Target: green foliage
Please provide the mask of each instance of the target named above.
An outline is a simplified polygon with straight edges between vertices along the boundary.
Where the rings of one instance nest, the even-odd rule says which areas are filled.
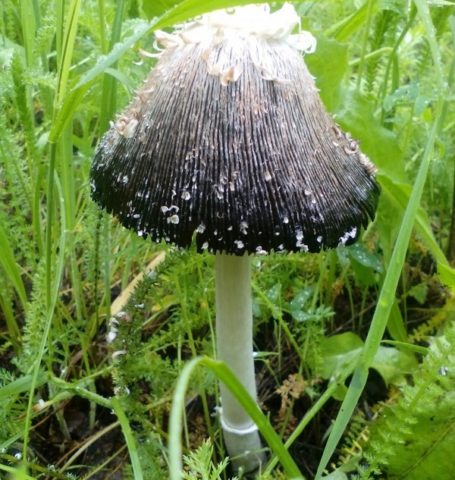
[[[18,476],[27,469],[30,478],[89,478],[119,469],[125,478],[169,479],[167,427],[175,385],[185,364],[198,355],[214,356],[213,259],[209,256],[169,251],[165,262],[140,282],[127,305],[111,316],[111,304],[162,247],[137,239],[90,202],[88,176],[94,146],[115,113],[123,107],[154,62],[138,56],[138,49],[152,50],[152,29],[165,28],[214,8],[250,2],[225,0],[90,1],[4,0],[0,2],[0,323],[0,449],[0,470]],[[309,478],[315,475],[326,438],[332,432],[319,472],[338,450],[337,471],[327,478],[363,477],[422,478],[427,474],[445,480],[453,469],[450,447],[453,442],[454,331],[448,324],[453,322],[455,275],[444,252],[449,250],[454,185],[455,113],[453,98],[455,9],[446,2],[384,0],[336,2],[325,0],[317,2],[295,2],[304,26],[318,37],[318,51],[305,57],[327,108],[378,167],[382,193],[377,218],[358,245],[319,255],[272,256],[254,259],[253,289],[258,376],[262,405],[296,461],[304,458]],[[212,415],[216,390],[215,374],[199,368],[192,374],[187,393],[184,444],[186,478],[229,478],[219,428]],[[359,403],[348,431],[343,434],[370,368],[376,369],[387,383],[385,407],[365,398]],[[275,422],[280,388],[290,375],[299,375],[306,387],[285,418]],[[118,417],[127,446],[120,441],[103,459],[90,457],[91,440],[100,435],[100,453],[113,443],[106,433]],[[262,479],[286,478],[274,453]],[[397,257],[397,237],[405,228],[409,236],[413,226],[414,236],[406,259],[407,238],[401,236]],[[362,371],[347,389],[345,379],[360,364]],[[349,395],[350,399],[336,420],[337,402]],[[385,326],[393,341],[380,345]],[[377,420],[370,422],[369,413],[379,411]],[[22,468],[13,455],[26,459]],[[69,449],[78,443],[78,457]],[[336,434],[344,447],[337,450]],[[87,420],[81,427],[74,418]],[[115,417],[108,410],[115,405]]]
[[[363,349],[363,342],[358,336],[351,332],[347,332],[342,334],[332,336],[323,340],[321,347],[322,357],[322,365],[319,373],[322,378],[328,379],[334,376],[343,377],[344,372],[351,372],[358,362]],[[386,384],[403,382],[405,375],[413,372],[417,365],[417,362],[413,355],[390,347],[380,346],[376,354],[370,367],[374,369],[382,376]]]
[[[361,478],[372,478],[371,475],[379,470],[387,474],[387,478],[423,479],[428,478],[447,478],[447,473],[453,470],[452,454],[455,436],[455,325],[449,322],[441,336],[434,338],[422,363],[415,373],[413,385],[404,385],[397,399],[383,409],[371,428],[369,441],[363,456],[368,461],[368,468],[362,473]]]
[[[47,311],[46,306],[46,286],[45,267],[43,262],[38,267],[33,279],[33,290],[30,303],[27,307],[27,313],[25,325],[23,333],[22,344],[22,351],[20,356],[17,361],[18,366],[23,373],[30,373],[40,349],[41,340],[44,333],[45,320]]]
[[[184,467],[183,480],[195,480],[199,479],[208,480],[218,480],[227,467],[228,459],[225,459],[215,466],[212,461],[214,450],[209,440],[208,440],[203,443],[194,451],[189,454],[184,456]],[[231,480],[235,480],[235,478],[231,476]]]

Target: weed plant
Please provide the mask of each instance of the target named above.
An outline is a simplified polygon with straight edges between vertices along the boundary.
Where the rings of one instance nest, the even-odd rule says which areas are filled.
[[[351,133],[378,168],[382,194],[376,218],[357,245],[325,253],[262,257],[254,259],[254,309],[260,413],[214,354],[214,285],[212,257],[152,244],[123,229],[90,201],[89,169],[97,141],[155,63],[140,50],[153,50],[153,32],[216,8],[230,7],[247,1],[51,0],[2,0],[0,10],[0,477],[24,479],[178,479],[231,479],[215,410],[217,377],[226,382],[255,419],[269,448],[269,462],[259,476],[262,480],[283,478],[446,479],[453,478],[455,431],[455,339],[453,325],[455,314],[455,209],[454,205],[455,133],[455,6],[444,0],[295,1],[304,28],[312,31],[319,41],[316,53],[306,58],[326,106],[344,130]]]

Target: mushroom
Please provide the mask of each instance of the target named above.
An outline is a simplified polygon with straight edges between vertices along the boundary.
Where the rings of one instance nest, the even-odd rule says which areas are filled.
[[[217,357],[229,366],[251,395],[256,398],[252,342],[252,306],[250,280],[250,256],[279,252],[313,252],[353,243],[375,212],[379,190],[374,177],[376,168],[360,151],[357,142],[341,131],[324,109],[313,80],[302,58],[302,53],[312,53],[316,40],[307,32],[291,33],[300,23],[293,6],[287,4],[272,14],[267,6],[257,5],[210,13],[176,28],[173,33],[156,32],[157,42],[163,47],[157,63],[132,102],[118,118],[100,142],[91,171],[92,198],[140,236],[186,248],[194,241],[198,252],[216,253],[216,311]],[[221,384],[221,423],[227,448],[235,469],[254,470],[264,460],[257,428],[229,391]]]

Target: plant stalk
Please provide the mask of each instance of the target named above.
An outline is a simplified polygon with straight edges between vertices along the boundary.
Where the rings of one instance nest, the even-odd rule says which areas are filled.
[[[251,275],[250,260],[248,255],[240,256],[217,254],[215,262],[216,274],[216,319],[217,359],[226,363],[254,400],[257,398],[254,367],[253,348],[252,302],[250,279]],[[221,382],[220,387],[222,405],[220,417],[226,447],[235,471],[251,472],[258,469],[265,458],[257,427],[229,390]]]

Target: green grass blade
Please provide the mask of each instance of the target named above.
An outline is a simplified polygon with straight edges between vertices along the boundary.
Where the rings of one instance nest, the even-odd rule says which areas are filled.
[[[323,34],[327,37],[335,37],[338,41],[343,42],[345,41],[359,29],[364,25],[368,13],[369,3],[367,0],[357,11],[328,28]]]
[[[125,440],[127,445],[135,480],[143,480],[143,474],[142,469],[138,455],[137,450],[135,439],[128,420],[118,398],[114,397],[111,400],[112,407],[120,423]]]
[[[31,0],[20,0],[20,10],[22,33],[24,47],[25,51],[25,55],[27,66],[31,66],[35,63],[34,50],[36,27],[35,15],[33,13],[33,6]]]
[[[360,358],[352,379],[346,396],[343,402],[324,451],[316,475],[316,479],[320,479],[353,413],[368,378],[368,371],[383,336],[392,307],[394,303],[396,290],[404,263],[407,250],[413,227],[416,220],[425,184],[432,158],[445,98],[443,76],[439,49],[427,2],[420,0],[414,0],[421,20],[426,30],[432,54],[434,64],[437,72],[436,76],[439,88],[438,100],[435,109],[434,121],[429,135],[414,185],[403,218],[396,242],[374,314],[369,332]]]
[[[0,310],[4,316],[10,340],[17,354],[20,349],[20,329],[18,324],[16,320],[15,313],[13,310],[11,299],[7,292],[0,291]]]
[[[0,388],[0,403],[3,399],[7,399],[20,394],[29,390],[32,384],[33,377],[29,374],[21,377],[4,386]],[[36,380],[35,386],[38,387],[44,384],[47,379],[45,373],[40,372]]]
[[[103,81],[101,106],[102,104],[100,119],[100,131],[103,132],[107,130],[110,119],[114,116],[116,108],[117,90],[117,80],[114,76],[105,74]],[[123,14],[125,8],[124,1],[122,0],[118,2],[113,28],[111,36],[110,45],[111,50],[120,40],[122,28]],[[112,65],[115,67],[116,63]]]
[[[19,268],[15,260],[13,251],[4,228],[0,224],[0,265],[4,270],[7,276],[17,293],[24,309],[25,309],[27,302],[27,296]]]
[[[169,440],[169,453],[170,475],[171,480],[180,480],[182,468],[182,452],[180,439],[182,428],[182,414],[185,402],[185,395],[191,374],[198,365],[202,365],[212,371],[220,381],[224,383],[256,424],[270,448],[278,458],[289,479],[304,479],[299,469],[265,416],[260,410],[257,404],[251,397],[229,368],[222,362],[205,357],[197,357],[186,364],[181,374],[175,390],[170,417]]]
[[[342,404],[322,456],[315,479],[320,479],[335,450],[352,415],[368,378],[368,372],[384,333],[395,298],[395,293],[400,277],[413,227],[419,206],[432,157],[442,103],[441,100],[438,105],[437,114],[430,133],[417,176],[403,219],[387,272],[384,281],[365,344],[346,396]]]
[[[33,477],[25,473],[21,466],[19,469],[7,465],[1,464],[0,465],[0,470],[3,471],[7,472],[12,475],[8,478],[13,478],[16,480],[36,480],[36,477]]]
[[[417,232],[421,236],[437,262],[448,266],[448,261],[444,253],[435,238],[429,221],[428,215],[424,209],[419,207],[416,213],[415,226]],[[389,200],[393,203],[399,212],[404,211],[409,201],[410,193],[408,190],[409,185],[397,183],[387,176],[381,176],[380,181],[382,189],[382,195],[386,195]]]
[[[306,427],[322,408],[330,399],[335,392],[344,382],[346,375],[342,379],[338,379],[330,384],[326,390],[305,415],[289,437],[285,444],[285,448],[289,449],[292,445],[302,433]],[[273,470],[279,461],[278,457],[275,454],[268,464],[264,472],[265,475],[271,475]]]
[[[59,66],[57,90],[55,99],[57,106],[61,104],[65,96],[73,53],[75,40],[78,26],[78,22],[81,4],[81,0],[72,0],[70,4],[65,25],[65,30],[62,48],[62,57],[59,62]]]
[[[135,26],[133,33],[120,43],[116,44],[109,54],[105,56],[83,75],[81,77],[73,89],[74,92],[93,81],[96,77],[105,71],[109,67],[116,63],[123,54],[127,51],[139,40],[146,34],[151,31],[155,24],[155,22],[142,22]]]

